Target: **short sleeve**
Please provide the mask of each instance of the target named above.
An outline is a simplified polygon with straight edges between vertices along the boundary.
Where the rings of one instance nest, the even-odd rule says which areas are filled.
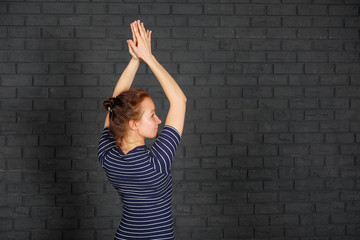
[[[179,132],[174,128],[172,126],[166,125],[157,139],[152,146],[150,150],[150,159],[154,165],[154,168],[163,173],[168,174],[170,170],[176,150],[181,138]]]
[[[116,147],[116,142],[114,138],[111,135],[108,127],[105,127],[100,138],[98,149],[98,159],[102,166],[103,166],[103,164],[104,158],[107,152]]]

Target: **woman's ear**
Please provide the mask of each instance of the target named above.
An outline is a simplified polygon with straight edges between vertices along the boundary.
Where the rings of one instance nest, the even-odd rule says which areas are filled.
[[[129,128],[132,130],[137,130],[137,121],[132,119],[133,120],[129,120]]]

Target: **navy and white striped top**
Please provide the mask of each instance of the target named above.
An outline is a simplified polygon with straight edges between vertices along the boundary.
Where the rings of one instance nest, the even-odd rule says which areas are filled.
[[[167,124],[150,149],[144,145],[136,147],[125,155],[117,146],[115,140],[110,134],[108,127],[104,128],[99,144],[98,153],[98,158],[107,175],[110,182],[120,195],[123,205],[123,213],[122,218],[114,239],[130,240],[160,239],[166,240],[174,239],[172,212],[171,202],[172,198],[172,187],[171,166],[175,152],[180,140],[180,133],[175,129]]]

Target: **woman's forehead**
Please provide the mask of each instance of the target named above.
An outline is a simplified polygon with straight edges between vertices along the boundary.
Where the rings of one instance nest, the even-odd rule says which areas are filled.
[[[153,100],[149,98],[145,98],[142,103],[142,106],[144,110],[152,111],[155,110],[155,106],[153,101],[151,101]]]

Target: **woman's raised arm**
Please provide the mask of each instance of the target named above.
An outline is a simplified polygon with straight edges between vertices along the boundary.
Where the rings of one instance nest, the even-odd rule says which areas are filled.
[[[166,120],[165,125],[169,125],[173,127],[178,130],[181,135],[182,133],[184,124],[186,108],[186,102],[187,100],[183,92],[179,86],[176,82],[171,76],[154,57],[151,52],[151,43],[148,39],[148,33],[145,29],[144,24],[138,21],[137,28],[135,32],[135,37],[138,42],[137,46],[133,41],[129,41],[131,47],[135,54],[146,62],[158,80],[164,91],[170,103],[170,108]]]
[[[128,40],[129,53],[131,54],[132,58],[118,80],[113,92],[112,97],[115,97],[127,90],[130,89],[137,71],[140,65],[141,60],[133,51],[130,45]],[[136,21],[132,23],[131,22],[131,27],[133,38],[132,43],[133,41],[136,45],[137,44],[137,40],[135,35],[135,31],[137,22]],[[104,127],[110,126],[109,125],[109,114],[108,112],[105,122]]]

